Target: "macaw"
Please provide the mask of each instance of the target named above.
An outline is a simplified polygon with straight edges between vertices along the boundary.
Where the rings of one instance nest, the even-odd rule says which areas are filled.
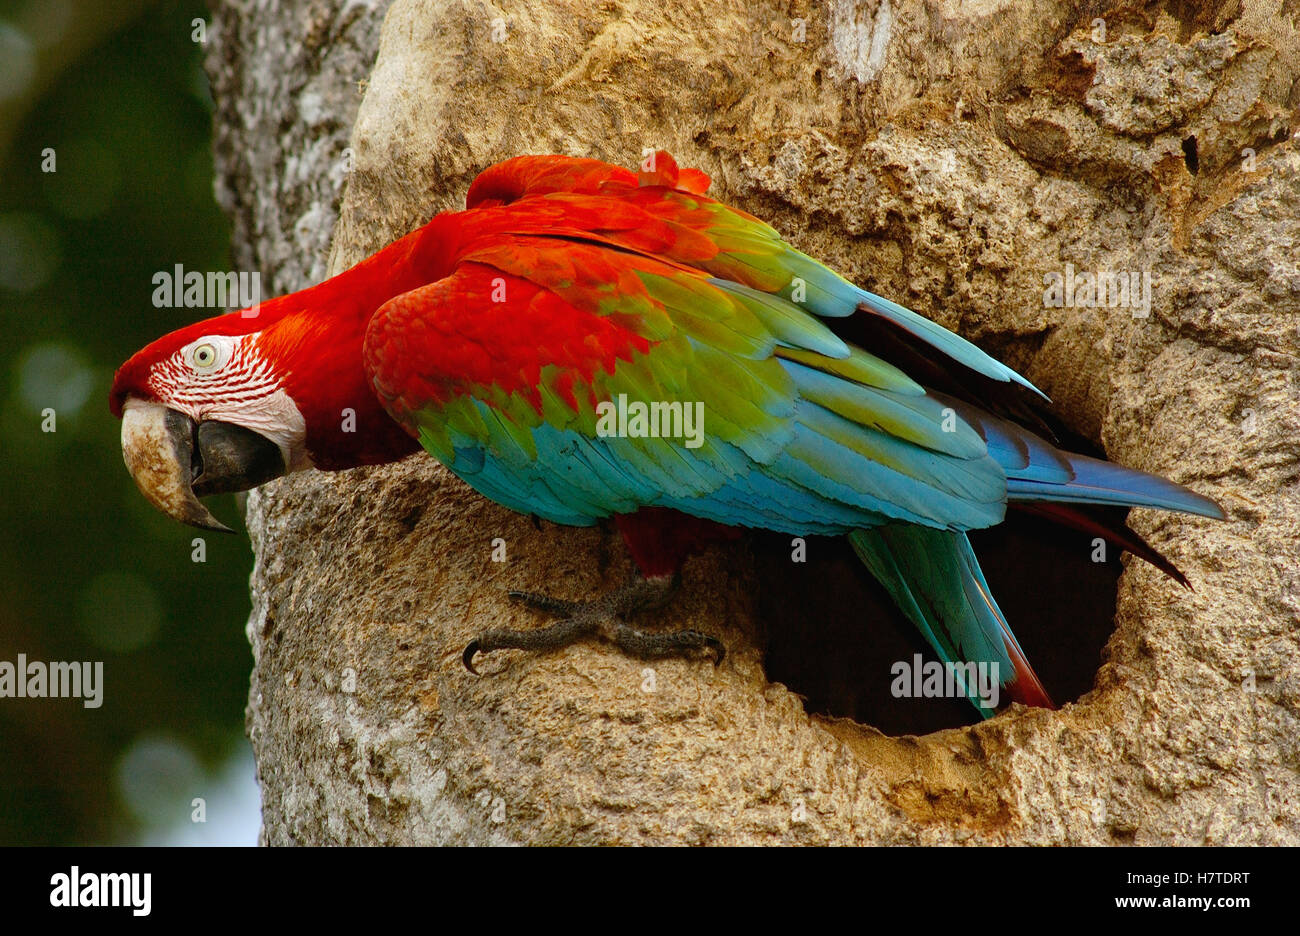
[[[145,497],[173,518],[202,528],[225,529],[198,498],[251,488],[289,472],[387,463],[424,449],[472,488],[501,505],[560,524],[585,527],[613,517],[638,572],[626,585],[590,603],[516,592],[511,595],[559,619],[531,630],[487,630],[466,646],[463,661],[500,649],[547,650],[594,634],[638,656],[709,653],[720,663],[724,647],[715,637],[692,630],[659,634],[632,626],[633,613],[667,601],[684,560],[704,545],[755,527],[797,536],[842,534],[944,663],[994,665],[1005,699],[1053,707],[982,575],[966,533],[999,524],[1012,506],[1105,536],[1187,583],[1167,560],[1121,523],[1100,519],[1090,505],[1143,506],[1223,519],[1218,503],[1163,478],[1056,448],[1037,412],[1047,400],[1027,379],[936,322],[853,284],[790,245],[762,220],[707,196],[709,177],[660,151],[635,171],[591,159],[526,155],[491,166],[471,183],[464,211],[443,213],[345,272],[308,289],[181,328],[142,348],[117,371],[110,406],[121,420],[124,461]],[[994,714],[970,682],[961,684],[983,716]]]

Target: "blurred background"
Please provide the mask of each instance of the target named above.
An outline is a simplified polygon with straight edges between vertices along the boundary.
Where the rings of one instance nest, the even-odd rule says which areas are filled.
[[[164,843],[255,844],[261,807],[242,721],[252,657],[244,634],[252,556],[247,537],[200,533],[170,521],[140,498],[122,464],[117,421],[108,413],[107,394],[115,367],[151,339],[214,311],[154,308],[152,276],[180,264],[188,271],[229,270],[229,226],[212,198],[211,101],[193,21],[208,16],[199,0],[0,0],[0,310],[5,335],[0,344],[0,661],[103,661],[103,705],[91,710],[78,699],[0,699],[0,844]],[[243,529],[228,497],[213,508],[228,524]]]

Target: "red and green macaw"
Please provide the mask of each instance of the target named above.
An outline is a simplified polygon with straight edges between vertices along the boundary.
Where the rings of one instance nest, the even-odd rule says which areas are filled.
[[[146,346],[119,369],[110,395],[129,469],[147,499],[179,521],[222,529],[198,497],[248,488],[304,468],[335,470],[398,460],[422,447],[482,495],[515,510],[576,527],[614,517],[641,575],[626,587],[587,605],[518,594],[562,619],[532,631],[487,631],[467,648],[464,659],[505,647],[545,649],[597,632],[642,655],[723,649],[709,634],[647,634],[626,622],[633,611],[662,600],[684,558],[703,544],[751,527],[799,535],[842,534],[945,663],[996,663],[1004,696],[1033,705],[1051,705],[988,587],[965,533],[999,524],[1011,505],[1105,535],[1181,579],[1171,565],[1130,530],[1090,515],[1088,505],[1145,506],[1222,518],[1215,502],[1159,477],[1060,450],[1044,438],[1030,404],[1046,400],[1025,378],[929,319],[858,287],[789,245],[767,223],[706,196],[709,178],[660,152],[639,173],[591,159],[526,155],[490,167],[470,185],[465,211],[443,214],[347,271],[314,287],[182,328]]]

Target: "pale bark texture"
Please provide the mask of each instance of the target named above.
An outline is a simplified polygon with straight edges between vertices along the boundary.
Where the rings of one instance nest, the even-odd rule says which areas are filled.
[[[1300,37],[1282,3],[1115,5],[1048,0],[813,2],[635,0],[534,2],[281,0],[217,4],[210,64],[218,106],[219,193],[237,221],[238,257],[282,292],[342,269],[443,210],[459,208],[473,175],[498,160],[523,153],[571,153],[632,165],[657,147],[714,176],[712,193],[764,218],[807,253],[985,345],[1052,395],[1067,424],[1122,463],[1163,473],[1221,501],[1226,523],[1138,510],[1130,522],[1186,571],[1196,590],[1183,590],[1143,563],[1129,562],[1093,689],[1056,712],[1016,708],[978,726],[891,738],[867,725],[809,715],[799,696],[767,679],[754,599],[764,587],[746,542],[693,559],[663,626],[696,626],[724,638],[727,662],[637,661],[593,642],[541,657],[506,651],[482,661],[483,679],[464,671],[459,651],[483,627],[542,623],[505,598],[509,587],[584,598],[621,582],[630,565],[614,532],[535,525],[481,498],[423,454],[391,467],[288,478],[250,496],[247,519],[256,555],[249,634],[255,657],[247,724],[259,764],[266,844],[917,843],[1039,844],[1300,843],[1300,480],[1296,378],[1300,300],[1300,150],[1295,139]],[[1150,313],[1045,302],[1045,274],[1073,270],[1151,272]],[[1072,607],[1060,606],[1059,629],[1070,631]],[[492,561],[497,537],[509,561]]]

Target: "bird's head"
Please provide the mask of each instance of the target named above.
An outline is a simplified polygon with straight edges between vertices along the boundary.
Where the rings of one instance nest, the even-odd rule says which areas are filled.
[[[227,530],[199,499],[208,495],[247,490],[285,474],[310,467],[334,470],[398,460],[419,446],[382,408],[364,371],[361,348],[369,315],[388,297],[366,290],[364,281],[340,277],[314,288],[264,303],[255,311],[241,310],[198,322],[159,338],[131,357],[116,373],[110,397],[110,410],[122,419],[122,449],[127,467],[144,497],[170,517],[204,529]]]
[[[286,373],[267,341],[269,328],[260,309],[255,315],[236,312],[199,322],[159,338],[131,357],[116,373],[111,393],[110,410],[122,419],[122,449],[127,467],[146,499],[175,519],[205,529],[227,530],[198,499],[203,496],[250,489],[291,471],[312,465],[306,442],[307,428],[303,411],[286,387]]]

